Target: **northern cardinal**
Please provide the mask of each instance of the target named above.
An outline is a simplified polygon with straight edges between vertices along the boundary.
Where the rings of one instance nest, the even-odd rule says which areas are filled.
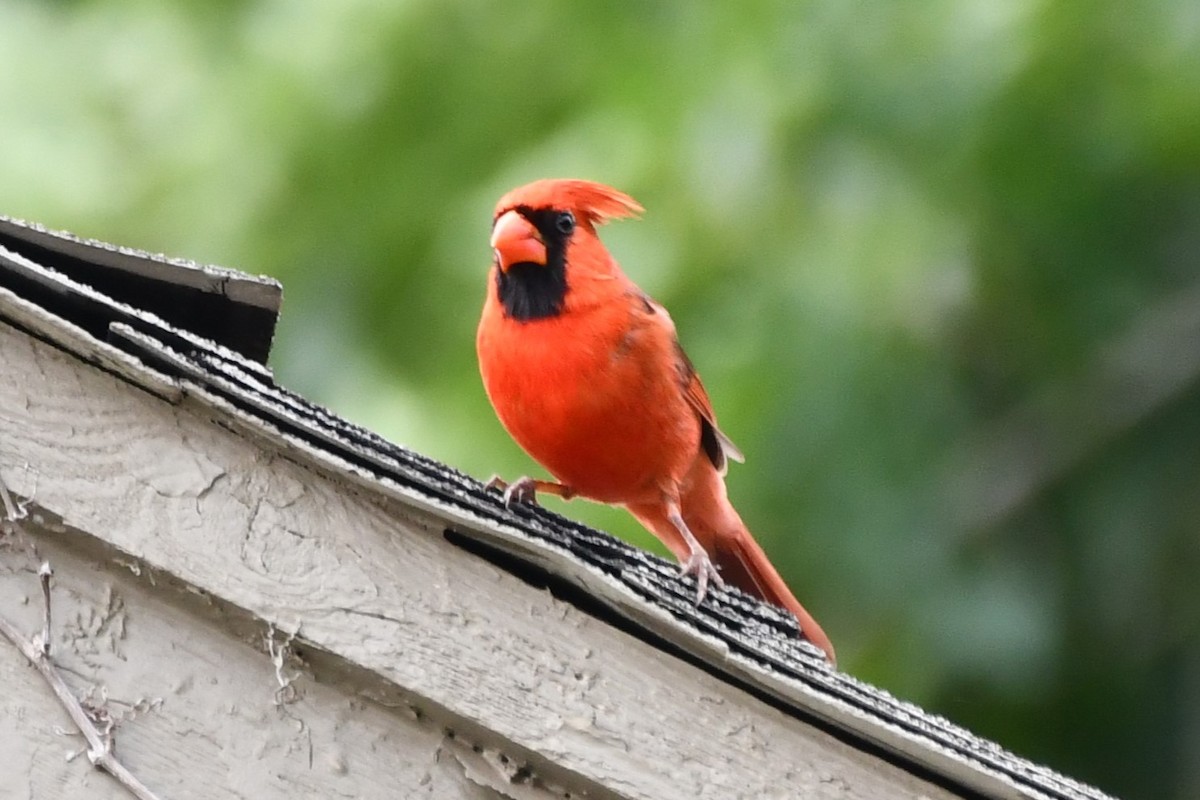
[[[627,277],[597,237],[597,226],[607,221],[641,214],[638,202],[611,187],[583,180],[541,180],[510,191],[496,206],[490,243],[494,253],[476,345],[485,390],[500,420],[518,444],[554,476],[555,482],[522,478],[510,484],[494,478],[491,485],[503,487],[505,503],[535,501],[537,491],[624,506],[669,548],[681,564],[681,573],[697,577],[697,604],[703,599],[709,583],[724,586],[724,578],[742,590],[791,611],[805,636],[835,662],[834,648],[821,628],[793,595],[728,500],[724,480],[728,460],[744,461],[741,452],[719,428],[707,392],[679,343],[671,316]]]

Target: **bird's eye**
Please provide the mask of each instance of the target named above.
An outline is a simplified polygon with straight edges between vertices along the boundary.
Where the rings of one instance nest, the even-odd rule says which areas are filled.
[[[570,211],[560,213],[556,218],[555,223],[556,229],[561,233],[565,235],[569,235],[574,231],[576,224],[576,220],[574,216]]]

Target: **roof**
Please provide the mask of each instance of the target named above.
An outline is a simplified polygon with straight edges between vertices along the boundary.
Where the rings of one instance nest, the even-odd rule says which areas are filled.
[[[168,375],[223,415],[266,436],[285,438],[313,458],[343,471],[363,487],[436,516],[456,543],[499,567],[534,582],[662,650],[670,658],[680,658],[872,754],[970,796],[1078,800],[1107,797],[1102,792],[1008,752],[996,744],[827,665],[819,651],[798,637],[795,621],[785,612],[733,590],[712,589],[700,607],[693,604],[693,587],[679,578],[674,564],[537,506],[507,507],[474,478],[352,424],[278,384],[266,363],[280,307],[282,287],[271,279],[112,246],[0,216],[0,318],[54,342],[70,328],[73,351],[151,391],[160,390],[150,375]],[[109,347],[80,348],[80,335]]]

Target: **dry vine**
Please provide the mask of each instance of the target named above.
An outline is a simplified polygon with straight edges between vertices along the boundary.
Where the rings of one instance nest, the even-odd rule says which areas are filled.
[[[43,629],[37,642],[20,633],[12,623],[0,615],[0,634],[9,640],[42,675],[87,742],[87,755],[91,763],[111,775],[140,800],[159,800],[158,796],[149,789],[118,760],[113,751],[113,718],[102,705],[84,704],[71,690],[51,657],[51,579],[53,575],[49,562],[43,561],[38,571],[44,602]],[[19,521],[26,517],[25,506],[15,501],[0,478],[0,502],[3,506],[3,533],[25,536]],[[102,731],[97,724],[105,726]]]

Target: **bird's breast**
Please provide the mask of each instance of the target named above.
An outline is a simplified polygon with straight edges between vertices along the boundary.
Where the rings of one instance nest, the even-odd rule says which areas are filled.
[[[614,303],[544,319],[518,322],[486,307],[476,343],[485,389],[501,421],[519,445],[561,481],[582,495],[608,503],[634,502],[651,494],[656,501],[660,485],[683,476],[698,452],[699,420],[685,401],[675,365],[674,340],[650,327],[633,326],[627,305]]]

